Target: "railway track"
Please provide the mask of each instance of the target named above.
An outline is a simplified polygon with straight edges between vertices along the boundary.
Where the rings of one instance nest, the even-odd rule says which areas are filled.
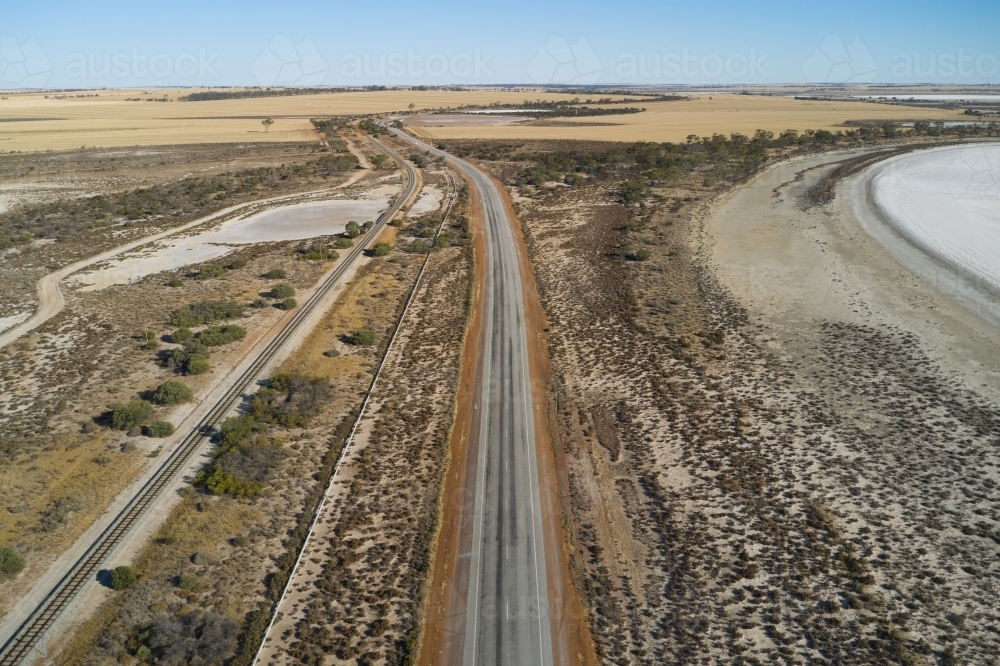
[[[359,243],[349,252],[344,261],[322,284],[260,355],[163,463],[160,469],[147,481],[126,506],[5,643],[0,654],[0,666],[18,666],[28,657],[55,622],[72,603],[83,588],[94,581],[101,568],[167,488],[173,483],[178,473],[187,466],[192,456],[211,435],[222,419],[236,407],[269,364],[336,286],[342,276],[414,193],[417,181],[415,170],[397,154],[372,137],[372,143],[404,168],[407,179],[406,188],[378,220],[367,236],[369,243]]]

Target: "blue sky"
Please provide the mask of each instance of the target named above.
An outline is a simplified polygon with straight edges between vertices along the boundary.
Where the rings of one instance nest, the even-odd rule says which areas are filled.
[[[45,85],[51,87],[191,85],[373,85],[469,83],[627,83],[678,84],[876,81],[899,82],[1000,83],[1000,3],[983,1],[932,2],[908,1],[817,3],[789,2],[672,2],[640,0],[568,3],[517,0],[491,3],[422,2],[190,1],[149,3],[113,1],[90,3],[5,0],[0,26],[3,43],[0,88]]]

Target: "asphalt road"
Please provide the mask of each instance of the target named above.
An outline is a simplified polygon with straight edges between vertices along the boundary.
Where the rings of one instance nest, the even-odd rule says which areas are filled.
[[[532,402],[522,288],[512,227],[495,184],[474,166],[430,146],[398,130],[392,130],[404,140],[444,158],[469,177],[477,191],[485,213],[487,234],[485,302],[485,345],[479,395],[480,415],[478,443],[475,489],[464,510],[472,516],[471,551],[460,556],[470,558],[462,662],[466,666],[550,666],[553,662],[549,617]]]

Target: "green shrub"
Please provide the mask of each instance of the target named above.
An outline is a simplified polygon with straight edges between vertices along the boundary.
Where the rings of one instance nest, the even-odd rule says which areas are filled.
[[[349,221],[346,225],[344,233],[344,237],[351,239],[355,238],[361,235],[362,232],[361,229],[356,221]]]
[[[182,327],[175,330],[171,335],[171,342],[181,344],[190,341],[193,337],[193,332],[188,328]]]
[[[435,234],[435,229],[431,227],[427,227],[420,230],[417,235],[421,238],[432,238]]]
[[[118,591],[124,590],[132,586],[136,582],[137,577],[133,568],[128,565],[117,566],[112,572],[111,577],[111,588]]]
[[[182,286],[184,282],[180,278],[174,277],[168,281],[167,285],[174,288]]]
[[[18,573],[24,569],[26,562],[24,558],[15,550],[9,547],[0,547],[0,581],[15,577]]]
[[[160,344],[156,331],[146,330],[139,335],[143,343],[142,347],[150,351],[159,348]]]
[[[373,345],[377,338],[377,335],[375,331],[368,329],[362,329],[352,332],[349,342],[353,345]]]
[[[333,242],[333,247],[337,249],[347,249],[353,247],[353,241],[348,238],[338,238]]]
[[[278,268],[279,269],[273,269],[263,275],[264,278],[273,280],[276,279],[285,279],[287,276],[286,272],[282,269]]]
[[[167,437],[173,434],[175,429],[171,423],[166,421],[155,421],[146,428],[146,436],[157,438]]]
[[[186,327],[210,323],[215,321],[233,319],[243,315],[242,305],[232,301],[223,301],[206,300],[186,305],[174,311],[168,320],[172,325]]]
[[[278,305],[279,309],[285,310],[289,310],[294,309],[297,305],[296,299],[290,297],[282,300]]]
[[[200,355],[191,355],[186,360],[184,367],[187,374],[194,375],[202,374],[208,371],[210,366],[207,357]]]
[[[392,247],[389,242],[379,242],[374,245],[373,250],[373,256],[380,257],[388,255],[391,251]]]
[[[182,382],[175,380],[167,380],[157,388],[152,397],[152,402],[162,405],[172,405],[187,402],[193,399],[193,392],[187,385]]]
[[[190,590],[197,586],[199,582],[198,576],[192,573],[185,573],[179,576],[178,585],[181,589]]]
[[[268,307],[269,303],[266,299],[262,298],[258,298],[251,302],[250,307],[257,309],[262,309]]]
[[[115,429],[126,431],[142,425],[151,418],[155,410],[152,404],[144,400],[131,400],[130,402],[116,406],[113,410],[112,415],[112,424]]]
[[[225,345],[235,341],[244,339],[246,335],[246,331],[243,327],[233,324],[227,324],[228,325],[211,326],[204,329],[198,335],[198,341],[208,347]]]
[[[224,274],[225,270],[222,265],[214,264],[203,264],[200,268],[197,278],[200,279],[207,279],[220,277]]]
[[[282,283],[274,286],[270,292],[272,297],[278,299],[282,299],[296,295],[295,294],[295,289],[290,285],[286,283]]]
[[[439,249],[443,248],[447,246],[449,240],[447,234],[441,234],[434,240],[433,247],[435,249]]]
[[[226,265],[226,268],[230,270],[237,270],[242,268],[246,266],[247,261],[240,259],[233,259],[230,263]]]

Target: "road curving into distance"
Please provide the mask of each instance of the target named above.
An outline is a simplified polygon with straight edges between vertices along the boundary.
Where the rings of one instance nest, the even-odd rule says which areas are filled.
[[[61,571],[49,571],[45,579],[55,579],[36,606],[29,611],[10,636],[0,636],[0,666],[15,666],[30,661],[31,654],[41,655],[50,630],[76,600],[82,590],[94,584],[97,574],[123,543],[132,535],[162,496],[166,489],[172,486],[181,470],[186,469],[196,453],[204,449],[218,424],[245,398],[270,367],[270,363],[289,343],[324,302],[353,264],[415,192],[418,181],[414,169],[392,151],[373,139],[374,145],[402,165],[407,175],[407,187],[381,215],[367,236],[368,242],[356,244],[338,267],[334,269],[262,352],[190,431],[128,502],[124,508],[109,521],[105,529],[84,549],[84,554]]]
[[[531,388],[528,366],[529,353],[521,275],[513,228],[494,182],[475,166],[418,140],[400,130],[391,129],[400,139],[449,161],[470,180],[482,204],[486,228],[485,334],[478,397],[480,420],[468,441],[477,443],[474,491],[460,510],[473,519],[462,522],[471,528],[470,551],[458,554],[459,560],[468,560],[468,588],[461,653],[451,658],[467,666],[551,666],[553,658]],[[448,563],[457,571],[462,563]]]

